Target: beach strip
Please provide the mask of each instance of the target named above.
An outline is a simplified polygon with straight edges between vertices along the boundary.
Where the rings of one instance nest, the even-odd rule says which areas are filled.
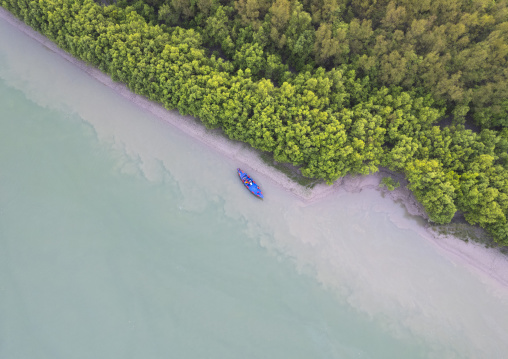
[[[196,119],[189,116],[182,116],[176,111],[168,111],[164,107],[130,91],[124,84],[113,81],[109,76],[77,59],[61,49],[54,43],[19,20],[4,8],[0,7],[0,18],[76,66],[100,82],[125,98],[191,137],[227,157],[235,160],[239,166],[249,171],[257,172],[256,179],[261,174],[264,178],[273,182],[288,191],[301,200],[303,205],[313,203],[333,194],[339,196],[346,193],[357,193],[367,189],[374,189],[382,191],[393,200],[402,203],[410,214],[427,219],[426,213],[407,188],[407,182],[402,174],[396,174],[381,167],[379,172],[366,176],[347,176],[338,180],[331,186],[319,182],[311,189],[303,187],[272,166],[267,165],[261,157],[261,153],[246,144],[228,139],[220,130],[209,130]],[[431,242],[441,254],[450,260],[463,263],[473,272],[479,273],[488,281],[492,280],[508,289],[508,257],[504,255],[495,249],[487,248],[480,244],[465,242],[452,236],[437,235],[430,225],[422,225],[422,236]],[[384,176],[392,176],[395,180],[400,182],[401,186],[393,191],[378,188],[381,180]]]

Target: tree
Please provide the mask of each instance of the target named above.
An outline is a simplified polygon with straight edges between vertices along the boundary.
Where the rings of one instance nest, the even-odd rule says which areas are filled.
[[[243,24],[250,25],[255,29],[259,28],[261,23],[260,19],[264,18],[264,16],[267,12],[270,6],[270,2],[267,0],[237,0],[234,2],[234,6],[238,13]]]
[[[285,45],[286,41],[286,36],[284,33],[288,24],[290,18],[291,10],[291,3],[287,0],[275,0],[275,1],[269,10],[271,26],[271,30],[270,34],[271,40],[275,43],[277,47],[281,48]]]
[[[259,75],[265,68],[266,61],[263,55],[263,51],[257,43],[252,44],[244,44],[240,50],[241,51],[237,51],[233,59],[235,64],[236,65],[243,69],[250,69],[250,72],[255,76]]]
[[[316,62],[320,64],[325,64],[333,58],[334,63],[338,64],[342,62],[344,58],[349,52],[349,47],[346,40],[347,36],[347,26],[340,26],[335,29],[330,25],[323,22],[316,32],[316,37],[313,50],[314,52]]]
[[[448,182],[439,162],[435,160],[414,160],[406,166],[405,172],[409,182],[408,188],[411,189],[418,201],[422,203],[431,221],[441,224],[449,223],[453,217],[456,211],[456,207],[453,200],[455,196],[454,187]]]

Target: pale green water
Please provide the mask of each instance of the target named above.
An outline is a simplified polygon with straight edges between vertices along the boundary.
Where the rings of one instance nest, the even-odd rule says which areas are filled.
[[[484,283],[462,266],[440,256],[420,235],[417,221],[407,217],[401,207],[371,191],[331,198],[307,206],[253,171],[268,200],[257,201],[239,183],[235,170],[238,164],[212,151],[151,116],[0,20],[0,358],[426,358],[502,358],[507,356],[508,304],[506,292]],[[206,175],[206,182],[196,176],[197,167]]]

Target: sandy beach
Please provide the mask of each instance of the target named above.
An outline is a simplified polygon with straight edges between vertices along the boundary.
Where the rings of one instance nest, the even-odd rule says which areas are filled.
[[[243,143],[230,140],[224,136],[220,130],[208,130],[197,120],[188,116],[182,116],[176,111],[167,111],[163,106],[131,92],[125,85],[113,81],[109,76],[73,57],[58,47],[52,42],[17,19],[7,11],[0,7],[0,17],[12,25],[15,29],[19,30],[76,66],[106,86],[112,89],[125,98],[191,137],[205,144],[212,149],[238,162],[239,166],[250,172],[254,172],[256,177],[271,181],[301,199],[303,203],[314,203],[331,194],[357,193],[367,189],[382,191],[384,195],[404,205],[410,215],[422,217],[426,223],[427,218],[426,213],[406,186],[407,182],[402,175],[393,173],[383,168],[377,173],[366,176],[347,176],[336,181],[333,185],[329,186],[324,183],[319,183],[311,189],[301,186],[273,167],[266,164],[260,156],[260,152]],[[424,224],[422,228],[422,236],[435,246],[437,251],[453,262],[464,264],[484,281],[496,283],[508,289],[508,258],[496,249],[486,248],[481,244],[466,242],[452,236],[440,235],[433,230],[432,226]],[[393,191],[379,188],[380,180],[389,174],[402,185]]]

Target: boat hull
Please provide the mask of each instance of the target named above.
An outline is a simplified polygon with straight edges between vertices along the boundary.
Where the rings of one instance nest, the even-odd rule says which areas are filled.
[[[243,172],[239,167],[237,170],[238,174],[244,185],[252,194],[261,199],[265,198],[264,197],[258,185],[250,178],[246,172]]]

